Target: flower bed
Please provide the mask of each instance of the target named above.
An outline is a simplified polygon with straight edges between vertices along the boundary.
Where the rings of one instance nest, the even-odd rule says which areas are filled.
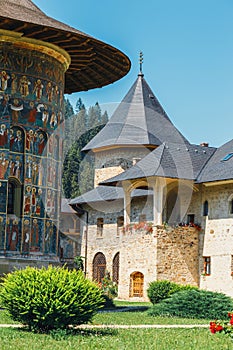
[[[233,313],[230,313],[229,311],[228,316],[229,320],[227,321],[221,321],[217,320],[213,321],[210,322],[210,332],[214,334],[219,333],[217,332],[229,335],[233,341]]]

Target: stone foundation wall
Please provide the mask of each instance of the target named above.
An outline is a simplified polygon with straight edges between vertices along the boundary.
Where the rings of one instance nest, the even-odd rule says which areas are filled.
[[[186,284],[198,285],[199,281],[198,249],[199,245],[199,232],[193,228],[171,228],[165,229],[162,227],[154,228],[152,233],[143,232],[134,230],[125,232],[122,230],[117,235],[117,228],[116,224],[105,224],[102,237],[97,237],[97,229],[96,225],[90,225],[88,230],[87,251],[87,266],[88,278],[93,278],[93,260],[96,254],[100,252],[104,254],[106,259],[106,270],[112,275],[113,259],[116,253],[120,253],[119,275],[118,298],[126,300],[136,300],[147,301],[147,290],[150,282],[159,279],[167,279],[177,283]],[[135,272],[141,272],[144,276],[143,297],[130,297],[130,283],[131,275]],[[81,255],[85,257],[85,236],[83,233],[82,248]]]
[[[174,229],[170,228],[165,229],[161,228],[158,229],[156,234],[157,240],[157,280],[169,280],[173,282],[184,284],[190,284],[195,286],[199,286],[199,231],[194,228],[186,227],[182,227]]]

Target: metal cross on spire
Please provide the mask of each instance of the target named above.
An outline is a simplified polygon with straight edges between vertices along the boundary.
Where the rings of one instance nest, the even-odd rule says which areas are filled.
[[[139,56],[140,71],[140,74],[142,74],[142,70],[143,58],[143,53],[144,52],[140,51]]]

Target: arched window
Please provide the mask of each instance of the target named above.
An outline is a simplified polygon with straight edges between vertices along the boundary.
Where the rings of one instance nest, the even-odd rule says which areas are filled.
[[[104,255],[104,254],[99,252],[99,253],[96,254],[93,260],[93,280],[98,281],[96,282],[101,282],[105,275],[106,269],[106,259]]]
[[[144,275],[140,272],[135,272],[130,275],[130,297],[143,297],[144,278]]]
[[[228,206],[229,209],[229,214],[233,214],[233,195],[232,193],[228,199],[228,201],[229,205],[228,203],[229,207]]]
[[[7,213],[17,215],[15,216],[20,217],[22,208],[22,187],[20,183],[15,179],[9,179],[8,184],[8,188],[7,207]]]
[[[208,201],[206,200],[203,205],[203,216],[208,216],[209,210],[209,208]]]
[[[119,255],[120,257],[119,253],[120,252],[116,253],[113,259],[112,272],[112,278],[113,282],[115,282],[118,286],[119,280]]]
[[[231,199],[231,201],[229,203],[229,210],[230,214],[233,214],[233,199]]]

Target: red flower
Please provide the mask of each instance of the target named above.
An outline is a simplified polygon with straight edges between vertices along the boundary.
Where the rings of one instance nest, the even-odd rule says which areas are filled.
[[[210,322],[210,329],[211,333],[215,334],[216,332],[216,323],[214,322]]]
[[[219,324],[218,324],[215,329],[216,329],[216,332],[219,332],[223,330],[223,327]]]
[[[233,324],[233,316],[232,314],[230,321],[229,322],[232,326]]]
[[[215,334],[216,332],[220,332],[224,329],[220,324],[216,324],[216,322],[210,322],[210,329],[211,333]]]

